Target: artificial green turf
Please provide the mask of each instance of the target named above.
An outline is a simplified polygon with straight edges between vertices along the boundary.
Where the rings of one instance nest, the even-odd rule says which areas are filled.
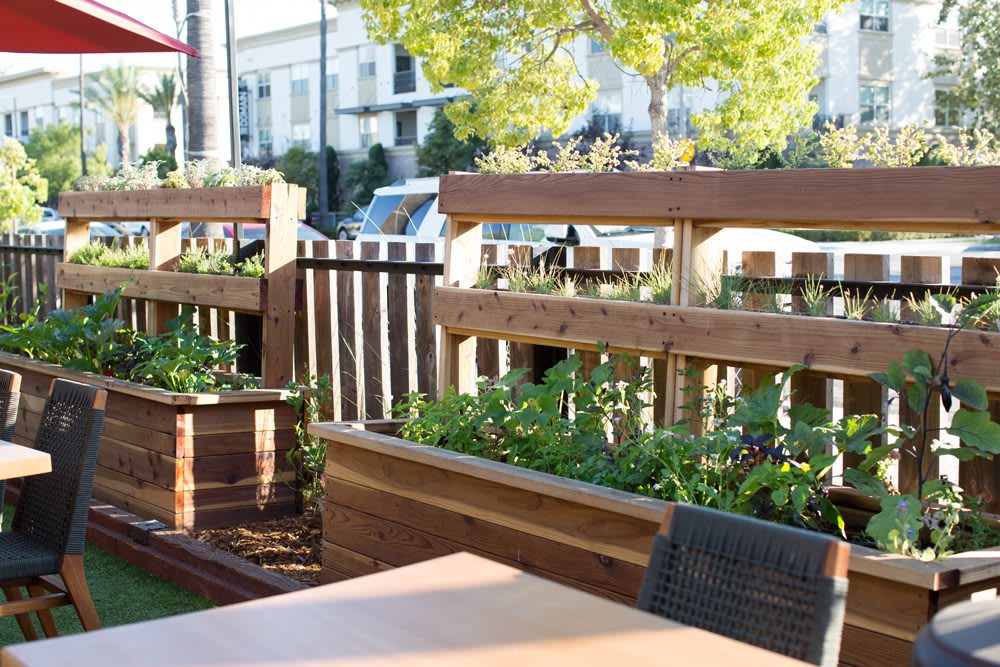
[[[85,572],[98,615],[104,627],[116,626],[204,609],[213,606],[211,602],[98,549],[88,544],[84,556]],[[52,610],[60,634],[74,634],[82,631],[78,618],[70,605]],[[24,642],[15,617],[0,618],[0,646]],[[4,530],[8,530],[8,525],[13,512],[9,505],[4,512]],[[44,637],[35,619],[38,636]]]

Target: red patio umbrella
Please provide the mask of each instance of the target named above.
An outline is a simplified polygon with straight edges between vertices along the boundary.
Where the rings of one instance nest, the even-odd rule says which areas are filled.
[[[4,0],[0,5],[0,51],[26,53],[97,53],[162,52],[179,51],[198,58],[198,51],[178,40],[157,31],[119,12],[91,0]]]

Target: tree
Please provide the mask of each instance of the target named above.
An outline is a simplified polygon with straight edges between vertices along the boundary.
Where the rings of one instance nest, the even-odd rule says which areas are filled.
[[[131,66],[119,65],[114,67],[107,67],[100,72],[90,76],[91,83],[86,92],[87,98],[91,100],[96,107],[108,115],[118,130],[118,157],[120,163],[128,162],[130,157],[129,129],[136,123],[141,107],[140,89],[137,71]]]
[[[374,189],[390,184],[391,180],[388,175],[388,166],[383,147],[379,142],[369,148],[367,160],[354,162],[350,167],[345,178],[345,186],[352,188],[357,188],[351,199],[354,204],[360,206],[370,203],[374,196]]]
[[[140,95],[144,101],[152,107],[155,112],[165,116],[166,124],[166,139],[165,148],[167,153],[176,165],[176,149],[177,145],[176,130],[172,122],[172,113],[177,101],[177,85],[173,73],[163,73],[160,77],[158,84],[154,88],[140,90]]]
[[[82,175],[82,169],[79,149],[80,143],[80,131],[78,126],[65,123],[49,124],[44,129],[34,128],[24,149],[28,157],[34,160],[38,173],[48,181],[48,205],[54,207],[59,193],[69,189],[73,182]]]
[[[1000,39],[997,35],[996,26],[1000,24],[1000,0],[968,0],[960,3],[956,0],[945,0],[940,13],[940,22],[944,22],[957,11],[962,43],[959,56],[940,55],[935,58],[936,70],[930,75],[955,74],[960,84],[947,93],[948,101],[956,108],[972,111],[974,125],[1000,133]]]
[[[319,206],[318,187],[319,182],[318,165],[318,154],[299,147],[291,147],[282,157],[277,160],[276,166],[283,174],[287,183],[294,183],[307,188],[307,210],[312,211],[317,211]],[[327,182],[329,197],[329,205],[332,210],[337,210],[341,204],[338,191],[339,171],[339,162],[334,147],[327,146]]]
[[[151,162],[157,162],[157,171],[159,178],[164,179],[170,171],[176,170],[178,166],[175,158],[168,153],[166,149],[160,146],[152,146],[140,159],[142,165]]]
[[[37,222],[41,217],[41,209],[37,206],[47,200],[47,182],[38,172],[32,159],[28,157],[21,143],[11,138],[5,138],[0,145],[0,230],[7,231],[19,221],[26,222]]]
[[[485,150],[487,144],[480,138],[472,135],[464,141],[455,137],[455,126],[441,108],[436,110],[424,141],[415,149],[419,168],[418,176],[436,176],[453,170],[460,171],[469,170],[473,164],[474,157]]]
[[[459,99],[445,108],[461,140],[473,133],[505,145],[523,144],[547,128],[557,135],[567,131],[573,118],[583,113],[596,96],[597,82],[580,77],[571,50],[572,41],[581,34],[600,43],[619,65],[641,75],[650,92],[649,114],[654,140],[667,134],[667,91],[678,85],[701,87],[712,84],[721,100],[717,107],[695,116],[702,145],[719,148],[737,145],[741,150],[758,151],[770,145],[783,147],[786,136],[809,122],[817,109],[806,94],[815,83],[816,53],[806,38],[819,18],[842,4],[844,0],[707,0],[575,0],[569,3],[540,0],[458,4],[441,0],[361,0],[369,33],[380,42],[396,41],[423,60],[423,71],[436,92],[447,82],[470,90],[474,99]]]
[[[217,121],[216,70],[214,63],[215,46],[212,23],[212,0],[187,0],[188,27],[187,32],[188,43],[200,52],[201,58],[187,57],[187,76],[189,140],[188,154],[191,160],[209,159],[217,164],[219,160],[219,142]],[[212,225],[214,229],[220,226]]]

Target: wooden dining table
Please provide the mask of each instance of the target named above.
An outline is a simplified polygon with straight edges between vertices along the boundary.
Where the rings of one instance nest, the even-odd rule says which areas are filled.
[[[0,480],[4,480],[51,472],[51,458],[47,453],[0,439]]]
[[[0,667],[127,665],[131,667],[331,666],[350,665],[411,667],[555,666],[726,665],[782,667],[807,664],[699,629],[689,627],[466,553],[460,553],[325,586],[180,616],[7,647],[0,654]]]

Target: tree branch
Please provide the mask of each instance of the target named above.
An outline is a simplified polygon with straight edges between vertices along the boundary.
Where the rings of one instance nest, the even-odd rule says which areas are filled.
[[[615,31],[600,13],[592,0],[581,0],[581,4],[590,19],[590,21],[606,43],[610,43],[614,39]]]

